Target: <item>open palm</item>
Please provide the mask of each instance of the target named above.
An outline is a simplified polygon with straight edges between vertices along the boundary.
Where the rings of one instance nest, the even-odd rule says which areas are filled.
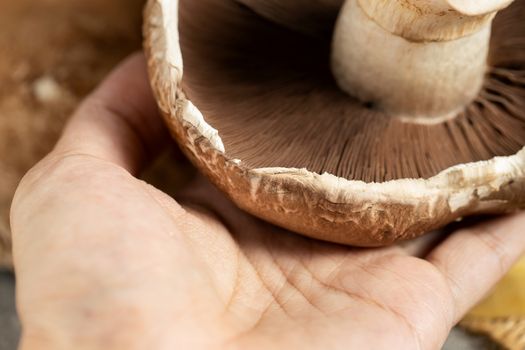
[[[143,59],[137,56],[125,62],[78,111],[55,150],[26,176],[17,193],[12,210],[15,262],[18,281],[18,305],[23,327],[22,348],[55,349],[257,349],[437,349],[442,345],[451,327],[505,272],[524,250],[525,238],[519,229],[525,218],[519,215],[461,230],[450,236],[422,258],[412,257],[405,248],[355,249],[307,239],[265,223],[240,211],[204,180],[197,180],[174,199],[133,176],[159,147],[165,130],[156,116],[153,101],[146,82]]]

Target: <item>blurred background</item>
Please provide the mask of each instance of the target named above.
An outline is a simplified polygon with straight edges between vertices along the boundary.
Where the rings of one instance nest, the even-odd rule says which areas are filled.
[[[5,264],[10,262],[8,213],[12,195],[20,178],[33,164],[50,150],[67,118],[80,100],[93,89],[112,67],[124,57],[141,46],[141,16],[143,0],[0,0],[0,236],[0,263]]]
[[[143,0],[0,0],[0,350],[10,350],[16,348],[20,330],[15,310],[14,293],[15,279],[12,273],[12,259],[10,251],[9,208],[17,184],[24,173],[51,149],[68,117],[79,103],[120,60],[141,47],[141,23]],[[519,337],[519,323],[523,330],[521,337],[525,345],[524,319],[511,318],[501,305],[501,300],[509,300],[525,293],[516,288],[515,278],[524,279],[525,271],[509,275],[500,290],[465,321],[465,326],[501,339],[507,332],[515,332]],[[170,193],[194,175],[192,168],[172,149],[160,157],[145,176],[148,181]],[[460,329],[455,329],[444,349],[498,349],[496,343],[481,335],[472,335]],[[511,303],[507,308],[512,311],[515,304]],[[499,329],[490,325],[500,322]],[[186,171],[174,171],[175,167]],[[493,309],[501,311],[494,315]]]

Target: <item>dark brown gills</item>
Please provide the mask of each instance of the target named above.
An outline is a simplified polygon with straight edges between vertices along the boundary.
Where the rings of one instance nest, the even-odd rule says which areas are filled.
[[[326,172],[349,179],[380,182],[400,178],[428,178],[454,165],[515,154],[525,145],[525,0],[520,0],[497,16],[494,25],[488,74],[484,88],[477,99],[453,120],[435,125],[420,125],[405,123],[348,96],[339,90],[332,78],[329,65],[331,37],[312,37],[298,33],[265,20],[233,0],[180,0],[180,34],[185,69],[183,88],[188,97],[201,111],[208,122],[219,131],[229,158],[241,159],[250,168],[271,167],[304,168],[317,173]]]

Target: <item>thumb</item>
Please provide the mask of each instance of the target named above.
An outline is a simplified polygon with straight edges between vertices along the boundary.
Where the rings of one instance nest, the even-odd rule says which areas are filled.
[[[158,153],[165,144],[168,137],[157,108],[148,80],[144,56],[140,54],[135,54],[123,62],[100,86],[97,90],[88,97],[72,117],[56,147],[53,153],[66,154],[84,154],[105,160],[119,165],[135,175],[145,166],[150,159]]]

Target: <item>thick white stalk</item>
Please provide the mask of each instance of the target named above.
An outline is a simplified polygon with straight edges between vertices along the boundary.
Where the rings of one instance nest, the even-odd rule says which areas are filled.
[[[391,114],[415,123],[437,123],[453,117],[477,96],[482,86],[486,68],[492,21],[496,10],[508,4],[508,0],[481,1],[478,9],[469,0],[347,0],[342,9],[336,26],[333,45],[332,62],[334,76],[342,89],[365,102],[369,102]],[[459,12],[456,7],[470,11],[474,16]]]

